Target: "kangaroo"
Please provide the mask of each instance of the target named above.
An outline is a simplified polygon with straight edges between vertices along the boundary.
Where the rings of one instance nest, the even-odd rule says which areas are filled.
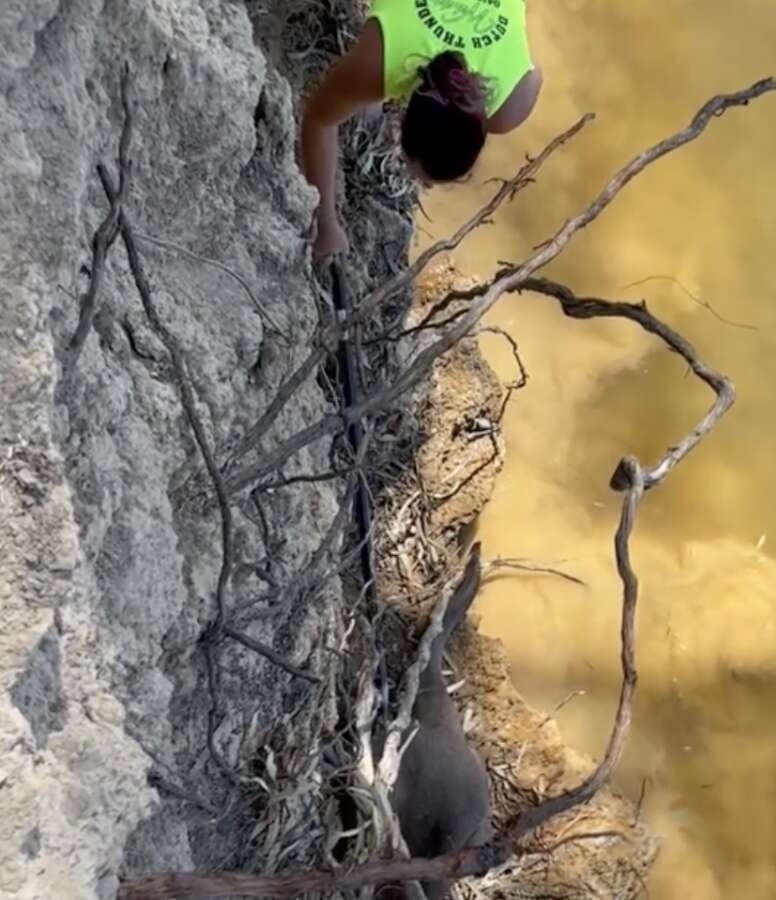
[[[488,777],[483,761],[467,743],[455,703],[449,695],[442,674],[442,662],[445,646],[451,634],[464,617],[474,599],[480,583],[480,546],[477,542],[472,548],[464,574],[449,602],[444,616],[442,631],[433,641],[428,665],[421,675],[419,689],[413,712],[418,729],[402,758],[392,800],[411,857],[429,858],[468,847],[485,845],[491,836]],[[421,883],[428,900],[442,900],[450,889],[449,881]],[[399,900],[405,893],[399,885],[386,886],[377,892],[378,900]]]

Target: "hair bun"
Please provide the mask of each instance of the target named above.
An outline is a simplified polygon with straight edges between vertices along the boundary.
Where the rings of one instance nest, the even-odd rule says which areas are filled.
[[[453,51],[447,51],[433,58],[428,65],[419,70],[422,81],[420,92],[432,97],[444,105],[452,104],[470,115],[484,119],[485,115],[486,92],[483,80],[478,74],[470,71],[463,56]]]

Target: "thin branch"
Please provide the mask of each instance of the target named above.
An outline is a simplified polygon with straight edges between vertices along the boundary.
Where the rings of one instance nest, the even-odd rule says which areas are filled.
[[[216,644],[210,632],[206,631],[202,638],[202,647],[205,660],[206,677],[210,701],[207,718],[207,744],[210,755],[217,768],[228,782],[233,786],[238,785],[239,779],[234,769],[226,760],[216,742],[216,735],[220,722],[220,716],[218,699],[220,690],[220,671],[216,656]]]
[[[155,245],[161,248],[176,252],[189,259],[200,262],[218,269],[231,277],[243,290],[248,297],[257,313],[267,321],[274,332],[282,336],[288,341],[289,337],[272,318],[267,310],[262,307],[247,281],[241,274],[234,269],[217,260],[189,250],[180,244],[168,239],[163,239],[135,229],[134,235],[136,239]]]
[[[587,583],[578,577],[556,568],[535,563],[526,560],[511,558],[500,558],[485,563],[484,570],[484,578],[487,578],[491,571],[495,571],[501,569],[510,569],[534,573],[551,575],[556,576],[575,584],[582,586],[587,586]]]
[[[235,630],[227,625],[223,625],[222,634],[267,659],[276,666],[293,675],[313,683],[320,683],[320,678],[291,664],[268,645],[241,632]]]
[[[222,813],[220,809],[204,800],[191,791],[184,788],[173,782],[159,772],[151,771],[148,776],[149,784],[161,794],[167,794],[181,802],[189,804],[202,810],[215,819]]]
[[[634,826],[639,823],[643,806],[646,796],[647,788],[652,779],[648,776],[641,780],[642,781],[638,800],[636,806],[633,822]]]
[[[619,702],[609,743],[601,763],[589,777],[575,788],[544,801],[537,806],[522,812],[507,838],[514,844],[551,818],[591,799],[610,778],[621,757],[629,731],[632,712],[632,698],[637,678],[635,666],[635,614],[638,595],[638,581],[631,566],[629,550],[629,540],[635,520],[636,511],[644,490],[643,472],[637,460],[628,457],[620,465],[623,473],[629,480],[624,498],[620,522],[615,538],[615,552],[618,571],[623,584],[623,594],[621,628],[621,659],[623,676]]]
[[[285,595],[285,600],[275,604],[270,614],[274,615],[295,597],[305,594],[314,584],[319,590],[326,581],[320,570],[323,562],[345,530],[351,512],[356,483],[356,472],[354,467],[337,511],[319,544],[310,557],[306,559],[286,582],[283,588],[278,588],[276,593],[281,596]],[[244,609],[238,615],[236,624],[241,628],[246,627],[252,614],[251,609]]]
[[[348,329],[359,323],[363,323],[392,296],[407,288],[429,262],[443,252],[455,249],[465,237],[490,218],[500,205],[533,182],[535,175],[550,156],[579,132],[595,116],[588,114],[549,143],[536,158],[529,160],[512,179],[504,181],[488,203],[456,232],[452,237],[438,242],[429,248],[407,269],[399,273],[359,304],[337,325],[324,329],[320,337],[322,346],[311,351],[305,359],[279,390],[278,396],[259,422],[249,431],[233,455],[232,462],[249,452],[268,429],[295,388],[290,386],[303,382],[336,343],[336,328]],[[304,447],[333,429],[333,422],[324,418],[300,435]],[[247,468],[230,479],[230,491],[237,491],[250,483]],[[278,458],[273,452],[273,460],[295,452],[298,445],[293,438],[278,449]]]
[[[171,358],[184,411],[211,480],[221,515],[222,562],[215,594],[218,622],[224,621],[225,595],[231,571],[233,555],[232,536],[232,516],[223,480],[203,424],[196,407],[196,400],[184,357],[175,337],[161,320],[156,310],[151,289],[135,241],[132,227],[124,211],[119,210],[119,227],[127,253],[130,269],[141,299],[144,310],[151,326],[164,344]],[[103,165],[97,168],[105,191],[110,199],[116,196],[111,177]]]
[[[130,67],[125,63],[122,69],[120,88],[124,120],[119,145],[118,167],[119,171],[119,189],[110,198],[110,209],[95,233],[92,244],[93,252],[89,286],[82,303],[78,324],[69,345],[71,371],[75,368],[84,346],[96,314],[108,250],[115,239],[122,207],[127,193],[131,172],[131,161],[129,157],[133,122],[130,95]]]
[[[551,155],[580,132],[584,126],[595,118],[594,114],[587,113],[568,129],[556,137],[534,158],[529,158],[513,178],[502,181],[501,186],[480,210],[451,236],[437,242],[425,250],[411,266],[379,288],[358,308],[357,313],[363,322],[363,317],[382,305],[385,300],[407,287],[431,260],[443,253],[455,250],[469,234],[491,218],[504,201],[513,199],[515,195],[533,183],[536,174]]]
[[[579,689],[570,692],[552,709],[552,715],[555,715],[561,711],[572,702],[579,697],[585,696],[587,692],[583,689]]]
[[[319,473],[302,473],[292,476],[279,476],[273,481],[264,481],[257,485],[254,490],[259,493],[276,490],[298,484],[306,484],[326,482],[334,480],[348,475],[353,470],[342,468],[340,469],[334,469]]]
[[[367,452],[372,436],[372,430],[366,428],[361,443],[355,456],[342,503],[321,543],[312,556],[304,573],[299,573],[298,583],[299,589],[303,592],[309,589],[314,580],[320,586],[319,567],[337,539],[342,533],[352,512],[352,506],[360,480],[363,476],[363,468]],[[353,548],[352,553],[357,554],[362,550],[360,543],[357,548]]]
[[[270,451],[262,455],[260,463],[254,463],[227,475],[225,482],[228,493],[234,494],[252,485],[258,480],[274,472],[285,462],[301,450],[323,438],[339,431],[343,425],[343,415],[329,414],[303,429]],[[358,412],[358,408],[345,409],[346,419],[353,412]],[[278,414],[283,407],[281,403],[278,408]]]
[[[323,343],[310,351],[306,358],[288,378],[279,386],[275,396],[267,409],[260,418],[246,433],[239,444],[230,457],[230,464],[253,448],[270,429],[289,400],[311,375],[324,359],[329,351]]]
[[[478,327],[477,334],[483,334],[490,333],[501,337],[506,340],[509,345],[518,370],[518,378],[514,380],[518,388],[524,387],[528,380],[528,375],[520,354],[517,342],[511,334],[499,326],[491,325]]]
[[[729,319],[723,316],[706,300],[698,296],[688,289],[680,280],[673,276],[667,275],[651,275],[641,279],[622,286],[621,290],[625,290],[659,280],[668,281],[672,283],[677,287],[690,299],[695,303],[708,311],[721,322],[735,328],[756,331],[760,330],[758,326],[746,323],[737,322]]]
[[[500,424],[503,420],[505,414],[514,392],[525,387],[528,381],[528,374],[522,359],[516,339],[500,326],[490,325],[477,328],[477,334],[489,333],[500,336],[506,340],[510,347],[518,372],[518,376],[507,384],[496,421]]]
[[[625,492],[620,522],[615,539],[615,549],[618,572],[623,584],[623,600],[621,633],[623,681],[615,722],[607,750],[601,763],[589,778],[572,790],[548,800],[521,815],[512,839],[533,830],[550,818],[591,798],[610,777],[620,758],[630,726],[632,696],[636,680],[634,657],[634,621],[639,584],[631,566],[629,552],[629,538],[634,524],[637,508],[644,491],[661,483],[673,469],[709,432],[734,402],[735,395],[732,383],[703,363],[690,343],[651,314],[644,304],[633,304],[588,298],[579,299],[565,286],[542,279],[531,279],[520,286],[554,297],[559,301],[565,314],[573,318],[622,317],[635,322],[645,330],[657,336],[684,358],[694,373],[715,392],[715,401],[703,419],[686,437],[670,448],[652,468],[644,470],[638,460],[628,457],[620,462],[610,482],[612,489]]]
[[[447,307],[457,298],[448,294],[445,300],[435,304],[417,324],[394,333],[390,327],[378,335],[365,341],[365,345],[369,346],[385,342],[395,343],[409,336],[415,335],[425,331],[438,330],[458,320],[465,314],[466,310],[462,308],[444,319],[434,321],[436,315]]]

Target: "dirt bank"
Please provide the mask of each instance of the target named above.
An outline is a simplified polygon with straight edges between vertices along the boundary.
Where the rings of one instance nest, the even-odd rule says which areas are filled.
[[[522,373],[516,357],[515,380],[501,387],[479,353],[475,337],[462,343],[437,364],[419,403],[425,430],[413,474],[392,499],[396,528],[382,554],[386,591],[411,596],[426,610],[434,592],[427,587],[446,572],[457,552],[460,525],[472,522],[489,498],[506,450],[498,424],[508,387],[516,390],[511,400],[519,405]],[[566,746],[552,717],[527,706],[510,678],[508,662],[502,644],[478,634],[473,621],[452,642],[450,683],[465,680],[458,694],[471,739],[489,764],[496,823],[505,827],[525,808],[581,782],[594,769],[594,762]],[[639,896],[659,846],[630,801],[606,788],[591,803],[553,820],[521,861],[476,884],[476,891],[487,896],[524,898],[555,897],[582,900],[591,896],[624,899]],[[407,326],[425,321],[432,306],[452,288],[462,289],[470,285],[449,259],[437,264],[424,276]],[[520,616],[520,581],[515,578],[515,616]],[[453,315],[456,307],[447,307],[442,315]]]

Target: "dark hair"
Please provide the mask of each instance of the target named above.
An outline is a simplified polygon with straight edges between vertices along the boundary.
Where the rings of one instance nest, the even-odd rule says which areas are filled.
[[[463,57],[457,53],[448,51],[438,55],[426,66],[418,71],[423,82],[412,94],[403,119],[401,141],[404,153],[411,160],[417,161],[431,180],[441,182],[454,181],[468,173],[474,165],[485,142],[486,134],[486,91],[483,79],[469,70]]]

